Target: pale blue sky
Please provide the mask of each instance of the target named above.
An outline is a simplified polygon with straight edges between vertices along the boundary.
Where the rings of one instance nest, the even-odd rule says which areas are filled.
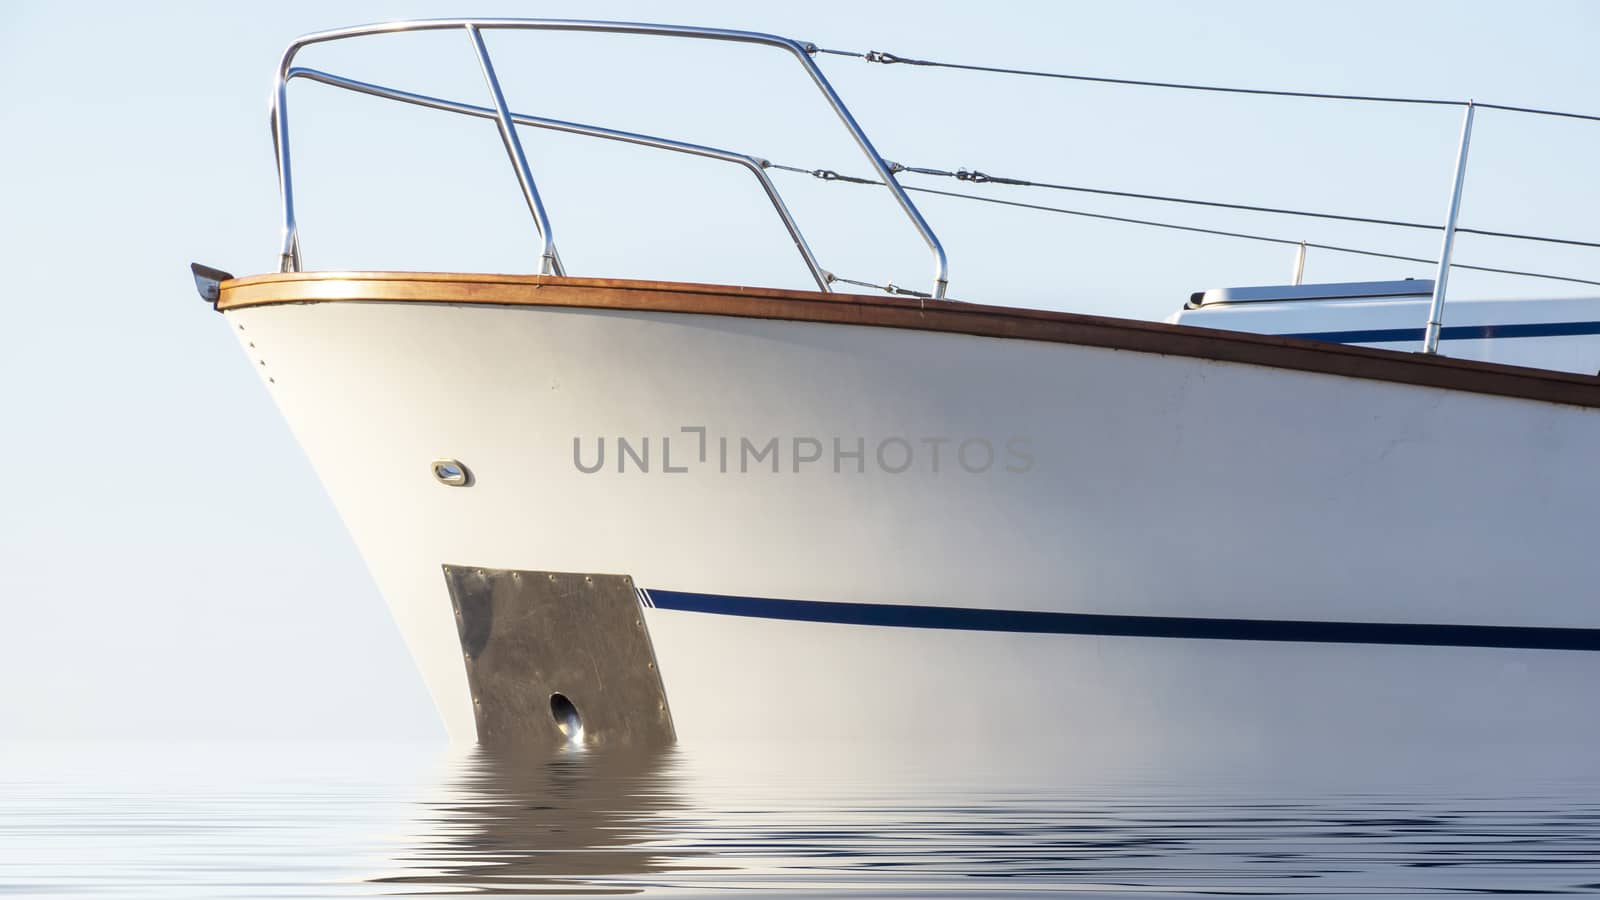
[[[299,33],[370,21],[421,16],[531,16],[665,21],[777,32],[832,47],[1105,75],[1343,92],[1467,98],[1600,113],[1600,6],[1584,2],[936,3],[357,2],[54,4],[11,1],[0,8],[0,256],[7,278],[0,343],[0,411],[9,477],[0,488],[0,739],[96,737],[442,737],[421,684],[361,563],[309,467],[220,320],[196,298],[185,265],[194,259],[247,275],[274,267],[277,224],[267,113],[268,82],[284,45]],[[1442,217],[1460,118],[1456,111],[1221,97],[883,67],[831,56],[822,64],[885,155],[902,162],[1118,188],[1426,220]],[[292,99],[307,267],[533,270],[536,245],[491,125],[402,110],[301,83]],[[760,51],[628,41],[490,36],[514,109],[711,143],[809,167],[864,169],[790,61]],[[525,132],[571,273],[806,285],[805,275],[747,176],[728,168]],[[1286,279],[1290,251],[931,199],[919,201],[951,251],[952,297],[1150,318],[1166,316],[1193,289]],[[1600,124],[1530,120],[1488,111],[1480,115],[1462,220],[1478,225],[1596,239]],[[929,267],[916,238],[877,192],[776,175],[825,265],[849,277],[923,287]],[[453,34],[305,54],[303,63],[483,103],[465,39]],[[1431,256],[1435,237],[1046,194],[1037,201]],[[1458,260],[1600,276],[1600,258],[1463,239]],[[1312,255],[1308,280],[1430,276],[1427,267]],[[1456,296],[1576,291],[1459,274]]]

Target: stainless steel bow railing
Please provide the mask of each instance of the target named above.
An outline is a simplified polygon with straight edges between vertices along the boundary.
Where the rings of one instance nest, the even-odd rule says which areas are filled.
[[[577,20],[523,19],[433,19],[366,25],[306,35],[291,43],[283,55],[276,78],[271,116],[280,187],[282,220],[280,271],[301,272],[302,263],[295,211],[288,119],[287,86],[299,77],[358,93],[464,115],[495,120],[540,238],[541,273],[564,275],[550,222],[515,126],[524,125],[726,161],[743,167],[756,177],[821,290],[830,291],[831,275],[821,267],[766,171],[766,161],[742,153],[652,136],[511,112],[481,34],[485,30],[521,30],[649,35],[763,45],[785,50],[799,61],[935,257],[932,297],[943,298],[948,284],[948,265],[943,246],[894,175],[892,166],[880,155],[812,58],[817,47],[785,37],[755,32],[681,26]],[[403,91],[292,65],[298,52],[309,45],[380,34],[455,29],[466,33],[485,78],[493,106],[479,106]]]

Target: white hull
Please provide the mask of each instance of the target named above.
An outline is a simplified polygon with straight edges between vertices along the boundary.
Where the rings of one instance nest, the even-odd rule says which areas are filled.
[[[228,317],[329,491],[397,619],[453,738],[475,737],[472,701],[441,565],[628,575],[647,590],[830,603],[1202,619],[1600,629],[1600,554],[1594,550],[1600,411],[1574,406],[1179,356],[909,330],[673,313],[566,308],[333,302],[230,309]],[[1197,741],[1259,746],[1364,738],[1431,744],[1518,742],[1584,747],[1600,736],[1591,698],[1600,680],[1600,652],[1566,650],[1006,632],[827,623],[649,608],[644,611],[679,740],[900,735],[1174,747]],[[468,488],[442,486],[429,470],[436,458],[461,459],[476,477]],[[965,439],[987,440],[995,461],[982,473],[967,472],[954,453]],[[780,460],[740,472],[740,438],[759,446],[777,437]],[[619,436],[638,452],[649,437],[649,471],[617,472]],[[899,474],[900,444],[879,461],[875,449],[897,437],[914,449],[913,465]],[[867,448],[861,468],[846,455],[836,471],[832,440]],[[822,459],[793,468],[810,438],[818,439]],[[575,462],[591,465],[604,437],[605,467],[587,474]],[[940,472],[931,472],[931,439],[942,439]],[[697,426],[709,436],[705,463],[699,457]],[[718,437],[734,448],[724,473]]]

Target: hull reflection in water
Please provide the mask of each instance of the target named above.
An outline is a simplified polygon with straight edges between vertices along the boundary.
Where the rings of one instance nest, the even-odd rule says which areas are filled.
[[[870,763],[839,748],[742,745],[664,751],[647,757],[568,752],[543,761],[475,754],[462,758],[442,796],[424,805],[412,842],[389,873],[367,882],[378,890],[561,894],[776,892],[804,896],[1053,895],[1062,891],[1114,891],[1120,896],[1229,893],[1294,894],[1576,891],[1600,889],[1600,785],[1590,776],[1535,776],[1523,764],[1442,770],[1422,760],[1392,760],[1390,770],[1331,769],[1332,761],[1275,772],[1208,762],[1188,770],[1134,771],[1065,764],[1053,757],[935,759],[929,748],[887,748]]]
[[[568,752],[533,760],[478,749],[457,759],[442,797],[430,803],[415,825],[420,832],[414,847],[396,861],[399,872],[370,879],[374,884],[495,892],[531,887],[591,889],[595,880],[626,876],[628,881],[644,880],[675,866],[674,854],[654,847],[662,836],[655,831],[659,818],[689,818],[688,804],[676,796],[673,757],[667,752],[612,754]]]
[[[479,754],[441,758],[436,747],[259,744],[39,747],[0,744],[0,895],[168,900],[486,893],[553,895],[625,894],[907,897],[1002,895],[1009,898],[1114,890],[1119,897],[1225,893],[1389,896],[1455,892],[1570,892],[1600,890],[1600,780],[1542,759],[1512,756],[1471,765],[1429,759],[1349,760],[1341,749],[1304,757],[1290,770],[1232,758],[1156,766],[1092,764],[1057,754],[939,758],[939,747],[885,746],[866,756],[826,747],[768,744],[673,750],[641,761],[591,753],[494,761]]]

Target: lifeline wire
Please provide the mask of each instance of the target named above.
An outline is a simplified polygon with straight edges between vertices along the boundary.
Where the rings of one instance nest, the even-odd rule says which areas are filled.
[[[908,185],[903,185],[903,190],[1046,212],[1173,230],[1283,245],[1298,246],[1343,253],[1433,265],[1437,265],[1437,260],[1344,246],[1297,240],[1099,213]],[[1527,277],[1596,286],[1600,286],[1600,281],[1552,274],[1451,262],[1451,267],[1466,270]],[[828,169],[809,169],[767,162],[765,167],[815,177],[822,180],[855,184],[882,185],[881,181],[842,174]],[[882,289],[881,285],[847,282]],[[1568,243],[1559,239],[1547,239],[1554,242]],[[905,171],[915,171],[909,167],[899,167]]]
[[[1400,104],[1465,107],[1468,102],[1448,99],[1400,97],[1250,88],[1108,77],[948,62],[904,57],[881,51],[859,52],[818,47],[814,52],[858,58],[873,63],[902,65],[1097,83],[1219,93]],[[1474,102],[1477,107],[1520,113],[1600,122],[1600,116],[1539,108],[1481,102]]]
[[[830,272],[826,274],[829,283],[842,283],[861,287],[874,288],[890,294],[909,296],[925,299],[933,299],[933,294],[901,287],[896,285],[891,282],[886,284],[879,284],[851,279],[838,276]]]
[[[874,179],[845,175],[829,169],[807,169],[763,161],[763,167],[801,174],[810,175],[824,181],[835,181],[847,183],[875,185],[880,185],[884,183]]]
[[[975,170],[962,169],[953,171],[891,164],[891,171],[952,178],[976,184],[994,184],[1031,187],[1217,208],[1435,231],[1442,231],[1442,226],[1417,222],[1206,200],[1036,181],[991,175]],[[1458,226],[1456,232],[1509,239],[1600,249],[1600,242],[1498,231]],[[835,174],[829,180],[857,180]]]
[[[1438,264],[1436,260],[1343,246],[1191,226],[1055,207],[905,185],[905,190],[1069,215],[1197,233],[1294,246],[1304,245],[1309,248],[1433,265]],[[1451,262],[1451,268],[1599,286],[1600,281],[1528,271],[1474,265]]]
[[[1355,247],[1340,247],[1334,243],[1318,243],[1265,235],[1169,223],[1109,215],[1082,210],[1069,210],[1063,207],[1046,207],[1037,203],[1024,203],[950,191],[934,191],[933,187],[914,187],[906,186],[906,190],[989,203],[1072,216],[1154,227],[1164,227],[1173,231],[1185,231],[1270,243],[1281,243],[1298,247],[1303,244],[1315,250],[1330,250],[1336,253],[1354,253],[1359,256],[1376,256],[1383,259],[1399,259],[1405,263],[1425,263],[1436,267],[1439,259],[1425,259],[1420,256],[1406,256]],[[1546,279],[1555,282],[1568,282],[1600,287],[1600,282],[1563,275],[1551,275],[1544,272],[1526,272],[1521,269],[1501,269],[1491,266],[1471,266],[1465,263],[1450,263],[1451,269],[1468,269],[1475,272],[1493,272],[1500,275],[1522,275],[1531,279]]]
[[[1442,226],[1416,222],[1199,199],[1044,182],[990,175],[980,171],[963,169],[953,171],[904,165],[890,162],[891,171],[953,178],[976,184],[995,184],[1031,187],[1217,208],[1435,231],[1442,231]],[[1457,233],[1588,248],[1600,250],[1600,242],[1492,230],[1458,226]],[[861,184],[882,185],[881,181],[842,174],[828,169],[807,169],[768,162],[765,167],[814,176],[822,180]],[[956,195],[982,199],[972,195]]]

